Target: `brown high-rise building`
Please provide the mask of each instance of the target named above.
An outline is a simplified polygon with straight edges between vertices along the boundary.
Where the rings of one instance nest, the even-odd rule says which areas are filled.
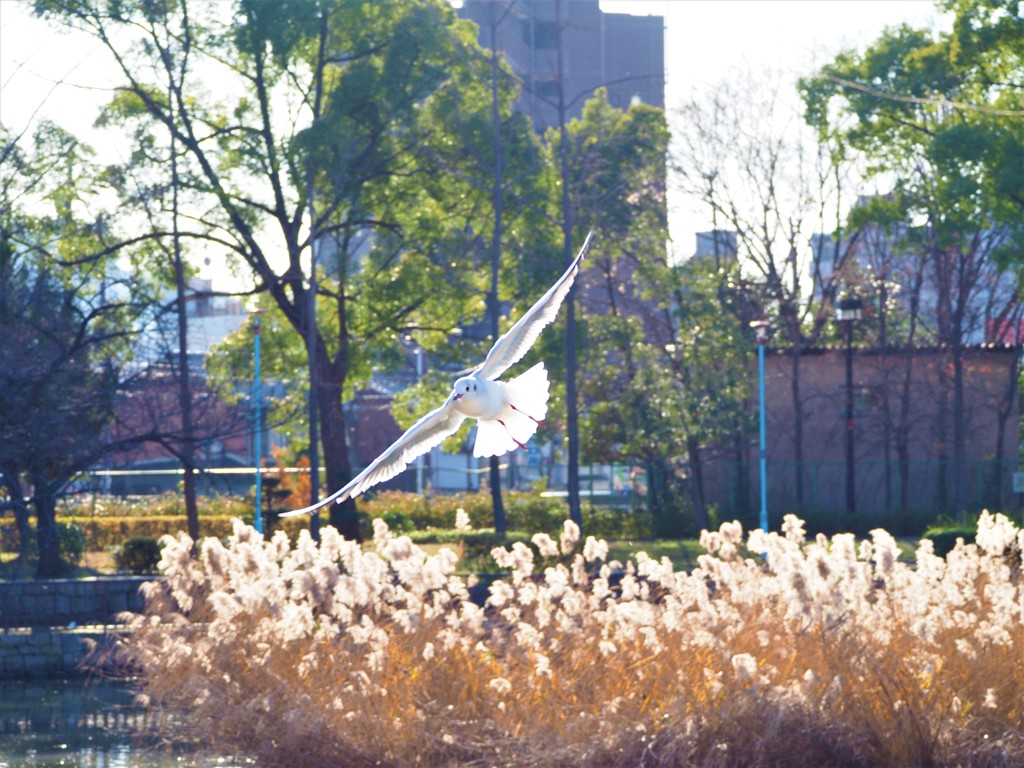
[[[518,109],[532,118],[536,128],[541,131],[558,124],[559,86],[561,80],[567,120],[581,115],[583,105],[598,87],[606,86],[612,106],[625,110],[636,101],[658,107],[664,107],[664,22],[661,16],[640,16],[601,12],[598,0],[465,0],[458,14],[477,23],[480,28],[480,43],[490,49],[494,35],[495,48],[503,53],[523,85]]]

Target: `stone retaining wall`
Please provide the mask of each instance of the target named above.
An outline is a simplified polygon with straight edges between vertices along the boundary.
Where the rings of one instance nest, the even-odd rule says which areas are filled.
[[[134,576],[76,579],[0,581],[0,629],[31,627],[65,627],[73,623],[80,626],[117,623],[117,615],[125,611],[138,612],[144,605],[139,590],[140,586],[155,577]]]
[[[51,677],[68,677],[86,674],[107,673],[116,675],[119,671],[113,661],[113,651],[116,641],[116,631],[112,633],[102,628],[88,627],[81,629],[20,629],[0,632],[0,680]]]
[[[0,581],[0,679],[18,679],[38,677],[61,677],[103,671],[117,673],[110,661],[118,632],[118,615],[124,612],[137,612],[143,609],[143,600],[139,590],[142,584],[155,577],[120,577],[53,580]]]

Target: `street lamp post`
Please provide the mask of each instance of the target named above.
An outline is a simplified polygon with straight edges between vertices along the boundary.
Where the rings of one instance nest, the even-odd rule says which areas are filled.
[[[417,494],[422,497],[424,490],[424,475],[425,455],[420,454],[416,460]],[[423,350],[417,342],[415,350],[417,383],[421,382],[423,377]]]
[[[765,319],[751,322],[751,326],[755,331],[758,344],[759,394],[759,429],[760,433],[759,448],[760,480],[760,526],[763,531],[768,532],[767,491],[766,453],[765,380],[764,351],[768,335],[769,323]]]
[[[846,420],[845,443],[846,483],[846,512],[849,523],[855,513],[856,505],[854,448],[855,426],[853,394],[853,365],[852,342],[853,322],[862,318],[863,301],[853,294],[844,294],[839,300],[836,307],[836,319],[843,327],[845,342],[845,402]]]
[[[262,398],[261,387],[261,314],[266,310],[257,310],[253,312],[252,327],[254,339],[254,373],[253,396],[254,420],[255,488],[255,509],[254,526],[258,533],[263,534],[262,505],[262,417],[261,402]]]

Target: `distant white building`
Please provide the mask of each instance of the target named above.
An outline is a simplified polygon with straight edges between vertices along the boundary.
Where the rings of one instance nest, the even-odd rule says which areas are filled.
[[[696,237],[696,248],[692,258],[716,261],[716,266],[724,266],[735,262],[738,252],[738,240],[736,231],[724,230],[713,230],[705,232],[697,232]]]
[[[195,278],[189,281],[189,288],[192,295],[187,303],[189,353],[204,356],[227,336],[242,327],[248,320],[249,315],[239,297],[212,295],[212,280]]]
[[[214,347],[249,321],[249,315],[239,297],[214,295],[211,280],[194,278],[189,281],[186,305],[188,352],[191,368],[198,373],[203,370],[206,357]],[[177,314],[174,309],[175,291],[168,291],[164,297],[165,311],[157,318],[154,331],[142,335],[143,347],[138,351],[140,361],[145,363],[168,359],[177,355],[179,347],[178,341]]]

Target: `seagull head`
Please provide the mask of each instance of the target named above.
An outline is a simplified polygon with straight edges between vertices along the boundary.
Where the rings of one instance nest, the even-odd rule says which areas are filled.
[[[484,382],[473,376],[468,376],[459,379],[454,383],[452,397],[456,410],[468,416],[478,417],[488,409],[488,398]]]
[[[456,381],[453,387],[453,399],[457,401],[466,398],[471,400],[476,398],[479,391],[479,381],[474,377],[462,377]]]

